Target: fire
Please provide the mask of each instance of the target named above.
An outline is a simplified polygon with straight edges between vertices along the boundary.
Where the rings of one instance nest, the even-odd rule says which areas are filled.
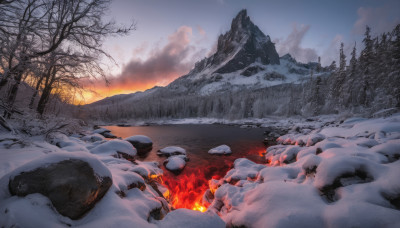
[[[170,202],[174,208],[185,208],[199,211],[203,212],[208,209],[202,203],[202,198],[204,193],[208,188],[208,182],[204,175],[199,171],[186,175],[181,174],[177,177],[165,177],[164,183],[170,190]]]
[[[191,209],[194,210],[196,210],[201,212],[205,212],[207,209],[207,208],[201,205],[197,202],[195,202],[195,206]]]
[[[234,160],[241,157],[249,156],[259,163],[266,164],[265,157],[266,148],[263,146],[258,146],[258,147],[246,152],[246,154],[235,153],[235,154],[228,156],[219,156],[215,157],[211,160],[207,159],[196,161],[198,163],[193,163],[191,167],[186,167],[180,174],[176,175],[166,170],[165,171],[162,180],[158,182],[163,184],[163,186],[169,191],[163,191],[163,193],[173,208],[185,208],[202,212],[205,212],[213,199],[215,191],[219,188],[221,184],[219,180],[225,176],[226,172],[232,168]]]

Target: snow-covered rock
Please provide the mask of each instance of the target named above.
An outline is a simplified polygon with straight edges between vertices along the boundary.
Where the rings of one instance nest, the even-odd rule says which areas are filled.
[[[97,133],[89,135],[87,135],[83,137],[82,138],[83,141],[92,142],[100,141],[105,140],[105,137]]]
[[[95,133],[100,134],[104,134],[106,132],[111,132],[111,131],[105,128],[98,128],[94,130],[93,129],[92,134],[97,134]]]
[[[24,142],[23,146],[4,149],[0,144],[0,211],[7,213],[0,213],[0,225],[7,227],[17,226],[22,227],[62,227],[66,226],[83,227],[111,227],[117,224],[121,227],[157,227],[155,221],[164,217],[170,209],[168,202],[163,197],[168,191],[157,182],[163,173],[157,162],[143,162],[137,161],[133,163],[127,160],[110,156],[111,152],[99,153],[91,153],[87,150],[83,152],[63,150],[77,145],[92,149],[102,144],[106,150],[97,147],[100,151],[113,151],[117,149],[132,152],[132,145],[125,141],[121,144],[116,141],[106,144],[102,141],[92,142],[85,142],[73,137],[69,137],[60,134],[51,142],[59,146],[47,143],[36,138],[32,141],[26,139],[16,138],[17,142]],[[8,186],[10,179],[23,172],[28,173],[35,170],[39,167],[50,168],[55,164],[65,161],[78,160],[88,163],[96,175],[96,180],[101,181],[101,177],[112,178],[112,185],[102,199],[96,203],[95,207],[86,213],[83,218],[75,221],[58,213],[50,199],[41,194],[29,194],[24,197],[11,196]],[[74,169],[68,169],[61,179],[57,177],[57,181],[52,181],[55,187],[77,178],[83,178],[82,175],[76,174]],[[83,188],[87,183],[80,183],[78,196],[84,197]],[[63,170],[58,170],[42,175],[42,179]],[[51,193],[61,196],[62,189],[66,190],[70,188],[62,188]],[[66,209],[71,201],[61,207]],[[71,174],[74,178],[64,178]],[[121,146],[128,143],[129,147]]]
[[[81,217],[95,205],[105,194],[112,184],[111,173],[99,160],[89,154],[88,153],[63,153],[51,154],[43,158],[39,158],[28,163],[11,172],[0,180],[0,185],[3,190],[7,184],[11,195],[16,195],[22,197],[30,194],[39,193],[48,197],[59,213],[72,219],[77,219]],[[8,195],[1,195],[1,199]]]
[[[209,150],[208,153],[211,154],[231,154],[232,152],[229,146],[225,145],[221,145],[219,146],[218,146]]]
[[[171,171],[180,171],[185,167],[186,163],[186,156],[184,155],[175,155],[168,157],[164,162],[166,168]]]
[[[159,150],[158,150],[157,154],[161,156],[165,156],[180,155],[186,155],[186,150],[180,147],[176,146],[170,146],[163,148]]]
[[[117,139],[113,139],[96,146],[89,151],[92,153],[102,155],[119,156],[119,155],[132,158],[132,157],[136,155],[137,153],[136,149],[130,143],[126,141]]]
[[[139,154],[143,154],[148,152],[151,151],[153,143],[151,139],[147,136],[143,135],[135,135],[124,139],[124,140],[129,142],[130,143],[137,149]]]
[[[151,139],[147,136],[141,135],[135,135],[124,139],[125,140],[132,143],[148,144],[152,144],[153,143]]]
[[[105,137],[106,138],[117,138],[113,133],[112,135],[111,131],[105,128],[99,128],[94,130],[93,129],[92,134],[99,134]]]
[[[48,197],[59,213],[72,219],[78,219],[94,206],[94,204],[102,198],[112,184],[111,177],[98,177],[93,171],[89,164],[80,160],[74,159],[70,159],[47,165],[46,167],[39,167],[33,171],[21,173],[9,181],[9,188],[12,195],[25,196],[29,194],[38,193],[42,194]]]
[[[400,180],[397,175],[400,171],[399,140],[400,124],[400,115],[395,115],[387,118],[369,119],[352,118],[334,126],[327,126],[315,131],[295,132],[282,136],[279,145],[269,147],[265,156],[269,164],[264,165],[256,164],[245,159],[237,159],[233,168],[220,180],[210,180],[209,184],[211,197],[204,195],[205,201],[212,201],[209,210],[218,213],[228,226],[266,227],[292,227],[400,227],[400,212],[398,203],[400,198]],[[291,145],[300,139],[308,143],[301,145]]]

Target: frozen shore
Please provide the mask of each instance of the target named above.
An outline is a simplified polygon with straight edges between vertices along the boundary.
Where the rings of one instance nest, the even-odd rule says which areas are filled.
[[[3,132],[0,137],[0,225],[6,227],[16,226],[23,227],[65,227],[69,226],[88,227],[98,226],[143,227],[184,227],[189,223],[194,227],[223,227],[227,226],[264,227],[288,227],[292,226],[313,227],[395,227],[400,225],[400,180],[397,176],[400,172],[400,114],[386,117],[368,119],[362,118],[350,118],[340,121],[334,116],[324,116],[311,119],[297,118],[266,120],[258,120],[254,122],[239,122],[243,126],[261,126],[288,129],[288,133],[277,138],[278,145],[269,147],[265,153],[267,164],[256,164],[246,159],[236,159],[233,168],[222,179],[209,181],[209,189],[203,197],[203,204],[208,206],[208,211],[203,213],[186,209],[173,210],[168,202],[171,192],[160,184],[159,180],[164,174],[157,163],[134,161],[137,151],[129,142],[117,139],[107,141],[95,131],[87,131],[82,134],[68,134],[54,133],[47,135],[30,136]],[[78,219],[72,219],[59,213],[50,200],[42,194],[30,194],[23,197],[14,195],[9,190],[10,180],[21,173],[47,167],[63,160],[79,160],[86,161],[99,177],[110,177],[113,183],[103,197],[99,199],[95,206]],[[200,122],[182,120],[167,123],[200,124]]]

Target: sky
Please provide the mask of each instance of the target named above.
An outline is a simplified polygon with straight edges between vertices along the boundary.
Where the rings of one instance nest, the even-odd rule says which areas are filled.
[[[108,64],[109,68],[108,72],[111,84],[107,86],[102,82],[96,82],[89,87],[97,93],[86,93],[84,102],[89,103],[111,95],[131,93],[148,89],[157,86],[165,86],[177,78],[188,73],[193,67],[195,62],[209,56],[215,52],[216,42],[219,35],[228,31],[232,20],[241,9],[247,9],[247,13],[250,18],[265,34],[270,36],[280,56],[289,53],[300,62],[316,61],[319,55],[323,65],[328,65],[339,56],[338,52],[340,43],[345,42],[345,54],[349,55],[356,41],[359,51],[362,46],[362,39],[366,24],[372,28],[372,35],[377,35],[392,30],[396,24],[400,23],[400,1],[395,0],[219,0],[115,0],[110,5],[109,12],[105,12],[105,17],[116,21],[117,24],[128,25],[134,21],[136,28],[129,36],[108,38],[104,42],[104,48],[115,60],[116,64]]]

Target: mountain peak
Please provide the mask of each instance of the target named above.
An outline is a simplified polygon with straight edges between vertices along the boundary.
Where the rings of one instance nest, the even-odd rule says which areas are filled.
[[[246,9],[242,9],[232,21],[231,26],[231,30],[234,30],[239,28],[248,27],[246,26],[250,23],[253,23],[249,20],[251,19],[247,16],[247,11]]]
[[[244,68],[255,62],[259,62],[264,65],[271,64],[280,64],[279,57],[275,49],[275,45],[271,41],[270,37],[265,35],[251,20],[247,14],[247,10],[243,8],[232,21],[231,28],[227,33],[219,35],[216,53],[210,57],[198,62],[192,72],[194,73],[203,71],[205,69],[216,69],[212,72],[221,73],[230,73]]]

